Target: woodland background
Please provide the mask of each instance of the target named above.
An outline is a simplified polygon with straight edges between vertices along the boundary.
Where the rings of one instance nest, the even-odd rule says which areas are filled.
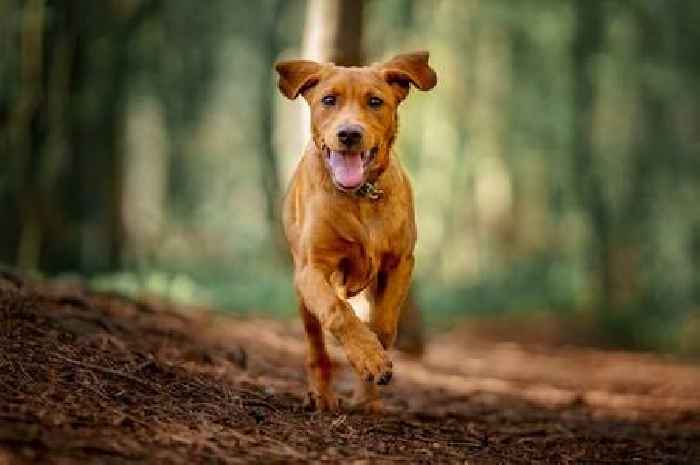
[[[279,235],[278,202],[305,140],[304,103],[285,101],[276,90],[272,64],[280,58],[305,57],[351,63],[378,61],[400,52],[427,48],[439,77],[438,87],[429,94],[414,92],[403,106],[398,151],[414,182],[419,229],[414,300],[429,325],[441,328],[466,318],[491,319],[519,330],[549,327],[564,341],[700,354],[700,2],[689,0],[281,0],[196,2],[187,0],[0,0],[0,262],[9,267],[87,279],[96,286],[136,293],[153,291],[177,300],[237,311],[290,316],[296,313],[287,254]]]

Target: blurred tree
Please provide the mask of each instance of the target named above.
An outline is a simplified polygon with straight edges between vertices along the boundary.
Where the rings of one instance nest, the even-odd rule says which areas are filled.
[[[597,277],[598,283],[596,290],[600,296],[598,306],[603,314],[610,310],[614,284],[611,267],[610,213],[603,194],[602,185],[605,181],[600,176],[594,157],[593,111],[596,85],[595,60],[603,45],[604,22],[603,3],[598,1],[573,0],[575,27],[571,53],[572,60],[573,92],[573,138],[572,142],[574,177],[581,207],[587,214],[592,226],[593,274]]]
[[[35,268],[38,264],[43,231],[42,218],[40,214],[40,203],[32,177],[39,155],[32,145],[36,143],[36,135],[31,124],[36,117],[42,100],[42,82],[44,78],[44,59],[45,9],[43,1],[34,0],[27,3],[21,14],[21,29],[16,40],[19,44],[14,70],[17,74],[16,100],[10,104],[10,115],[5,135],[8,152],[13,159],[14,183],[12,187],[18,220],[12,223],[19,226],[17,238],[17,257],[11,257],[22,267],[30,267]]]
[[[3,95],[11,113],[3,137],[11,158],[14,182],[9,195],[15,206],[15,219],[7,221],[10,232],[5,239],[10,246],[3,260],[16,263],[22,268],[56,270],[70,268],[91,271],[113,269],[120,264],[124,239],[121,212],[125,106],[128,75],[128,47],[130,37],[159,6],[156,0],[125,5],[112,4],[106,9],[91,2],[54,2],[30,1],[17,6],[13,14],[22,19],[17,25],[16,35],[7,40],[17,48],[10,59],[17,74],[14,92]],[[70,176],[80,175],[79,182]],[[14,249],[17,256],[8,256]]]
[[[365,58],[363,47],[365,0],[307,0],[305,29],[303,43],[303,56],[309,59],[320,61],[329,61],[342,66],[358,66],[364,64]]]
[[[273,83],[277,81],[273,66],[281,50],[278,28],[284,8],[284,2],[280,0],[271,0],[268,5],[269,11],[260,30],[260,42],[264,68],[260,81],[259,99],[260,157],[260,183],[263,189],[265,199],[266,217],[270,239],[275,250],[275,257],[288,259],[289,255],[282,231],[280,209],[282,194],[280,178],[280,172],[273,143],[274,101],[276,94]]]
[[[167,195],[169,204],[173,210],[173,217],[183,216],[201,201],[191,175],[192,163],[187,160],[188,143],[192,138],[209,104],[210,91],[216,76],[217,60],[224,37],[224,22],[220,12],[225,6],[219,1],[211,2],[208,8],[204,9],[184,0],[168,0],[153,29],[143,39],[141,62],[138,68],[150,74],[154,91],[158,96],[163,107],[170,141],[167,160],[168,168]]]

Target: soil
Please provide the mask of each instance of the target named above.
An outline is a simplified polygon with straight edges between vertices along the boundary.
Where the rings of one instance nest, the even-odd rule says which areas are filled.
[[[199,309],[176,307],[156,300],[133,300],[119,295],[92,291],[75,282],[37,282],[6,272],[0,273],[0,464],[213,464],[274,463],[545,464],[700,464],[700,366],[666,357],[566,347],[550,347],[494,340],[467,328],[434,337],[420,361],[395,354],[395,379],[385,391],[386,409],[381,415],[365,415],[346,406],[338,413],[317,413],[306,408],[303,360],[303,336],[298,323],[228,317]],[[334,348],[339,393],[348,396],[352,386],[352,376],[339,350]]]

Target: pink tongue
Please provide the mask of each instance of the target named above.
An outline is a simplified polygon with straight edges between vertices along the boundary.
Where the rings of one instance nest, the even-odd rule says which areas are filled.
[[[329,163],[331,167],[335,181],[345,187],[355,187],[362,183],[364,171],[363,162],[361,156],[361,152],[348,152],[330,151]]]

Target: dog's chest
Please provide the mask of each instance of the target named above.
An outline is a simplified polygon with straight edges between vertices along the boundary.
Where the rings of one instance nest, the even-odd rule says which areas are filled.
[[[359,293],[363,290],[368,287],[371,282],[376,276],[380,268],[380,260],[376,255],[362,251],[353,250],[345,259],[343,263],[345,278],[345,284],[347,295],[351,297]]]
[[[363,290],[370,284],[382,267],[384,258],[391,254],[392,244],[397,242],[396,233],[392,231],[382,215],[378,214],[364,216],[361,221],[363,237],[348,248],[344,263],[345,267],[346,288],[349,296],[355,295]]]

